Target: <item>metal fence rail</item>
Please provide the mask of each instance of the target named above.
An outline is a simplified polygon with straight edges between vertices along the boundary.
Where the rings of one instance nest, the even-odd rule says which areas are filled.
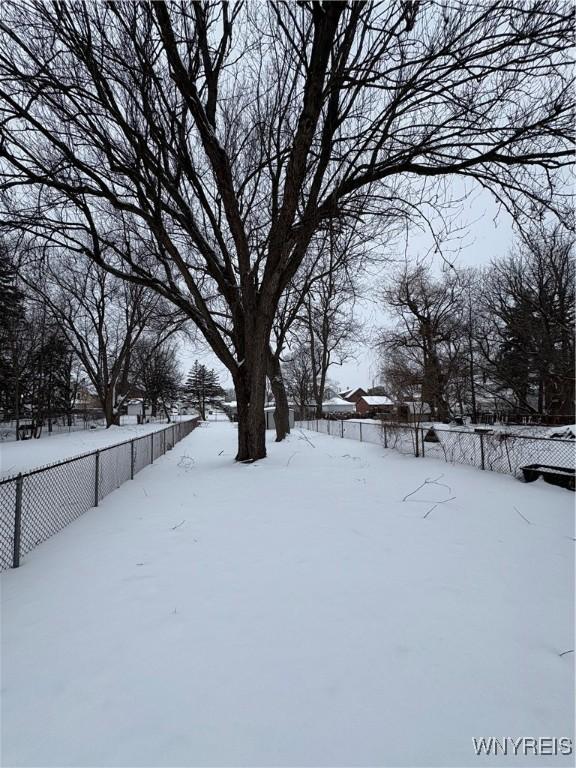
[[[172,424],[164,429],[121,443],[9,478],[0,480],[0,570],[19,566],[21,557],[66,526],[89,509],[98,505],[103,498],[172,448],[199,424],[198,418]]]
[[[523,465],[538,464],[566,467],[572,469],[576,467],[576,446],[574,440],[558,439],[520,435],[504,432],[476,432],[460,430],[423,427],[407,424],[400,424],[320,419],[296,422],[296,426],[338,437],[355,439],[365,442],[380,444],[387,448],[392,448],[408,455],[438,458],[450,463],[465,464],[487,470],[518,475]]]

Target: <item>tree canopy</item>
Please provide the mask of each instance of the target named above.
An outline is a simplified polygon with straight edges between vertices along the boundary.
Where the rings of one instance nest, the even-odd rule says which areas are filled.
[[[529,215],[534,205],[565,215],[562,169],[571,162],[573,133],[569,51],[573,30],[573,6],[568,2],[505,0],[494,2],[321,2],[247,4],[170,2],[45,3],[38,0],[7,0],[0,8],[0,155],[5,226],[21,228],[48,248],[56,246],[83,253],[119,277],[151,287],[189,315],[233,377],[238,403],[240,460],[264,457],[264,404],[267,348],[279,300],[303,261],[314,233],[336,222],[418,217],[449,190],[443,179],[461,176],[489,189],[516,217]]]

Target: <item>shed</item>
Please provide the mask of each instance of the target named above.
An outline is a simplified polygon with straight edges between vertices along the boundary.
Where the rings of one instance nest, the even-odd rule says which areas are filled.
[[[266,429],[275,429],[274,415],[275,405],[265,407],[265,411]],[[289,407],[289,425],[291,429],[294,427],[295,420],[294,417],[294,409]]]

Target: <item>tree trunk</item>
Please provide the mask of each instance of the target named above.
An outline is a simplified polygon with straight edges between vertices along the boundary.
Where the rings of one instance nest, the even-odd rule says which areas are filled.
[[[267,345],[262,345],[261,353],[257,353],[259,348],[254,344],[251,350],[252,361],[245,360],[234,376],[234,383],[236,395],[238,422],[238,451],[236,457],[236,461],[251,462],[266,457],[266,430],[264,409],[265,405],[266,377],[266,353]]]
[[[19,429],[20,423],[20,368],[17,362],[14,366],[15,375],[14,386],[14,414],[16,430],[16,440],[20,439]]]
[[[105,396],[104,402],[102,404],[106,422],[106,428],[115,425],[119,425],[119,413],[115,410],[115,406],[113,394],[113,389],[111,389],[109,393]]]
[[[275,402],[274,418],[276,431],[276,442],[282,441],[290,432],[289,409],[288,400],[282,376],[279,358],[278,360],[269,350],[267,364],[267,374],[273,394]]]
[[[472,305],[469,296],[469,302],[468,306],[469,312],[468,339],[469,367],[470,388],[471,406],[471,423],[476,425],[477,421],[476,388],[475,383],[474,346],[473,348],[472,317]]]

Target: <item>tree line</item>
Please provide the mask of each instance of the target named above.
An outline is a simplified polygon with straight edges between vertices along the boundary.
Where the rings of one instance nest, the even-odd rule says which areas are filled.
[[[480,411],[506,411],[527,417],[574,418],[575,354],[574,335],[575,285],[574,238],[557,224],[552,227],[535,226],[508,255],[492,259],[488,267],[458,271],[452,266],[435,278],[427,265],[414,263],[403,266],[387,283],[383,299],[396,321],[395,326],[381,333],[379,342],[382,358],[382,376],[387,392],[399,402],[414,401],[438,420],[469,414],[475,423]]]
[[[185,382],[178,361],[178,345],[191,338],[186,317],[153,291],[117,278],[88,259],[62,254],[48,261],[18,243],[1,240],[0,245],[0,299],[3,309],[0,319],[0,421],[16,421],[17,434],[20,421],[39,426],[45,424],[50,431],[57,418],[71,425],[73,415],[87,411],[86,401],[93,393],[96,401],[95,411],[102,414],[108,426],[118,424],[121,412],[132,398],[142,401],[142,415],[164,415],[169,419],[175,403],[195,408],[204,416],[205,404],[220,393],[217,374],[196,362]],[[210,386],[198,397],[195,377],[199,370]]]
[[[266,456],[264,408],[267,376],[276,395],[279,438],[286,432],[286,400],[279,365],[296,322],[306,331],[302,339],[317,390],[327,362],[347,348],[349,322],[338,330],[342,291],[352,284],[338,277],[338,269],[356,272],[370,242],[384,241],[397,229],[426,219],[451,198],[447,178],[463,179],[490,191],[521,227],[538,209],[565,221],[568,205],[562,170],[571,163],[573,145],[570,47],[573,33],[573,8],[569,2],[498,0],[487,5],[464,2],[318,2],[258,4],[134,2],[47,5],[39,0],[5,1],[0,9],[0,140],[2,227],[26,239],[26,247],[46,263],[83,257],[101,274],[117,278],[142,310],[122,321],[134,328],[148,311],[180,314],[193,324],[233,379],[238,411],[238,461],[252,461]],[[432,376],[438,368],[432,344],[426,362]],[[360,261],[344,266],[341,254],[357,254]],[[332,338],[326,333],[326,317],[332,317]]]

